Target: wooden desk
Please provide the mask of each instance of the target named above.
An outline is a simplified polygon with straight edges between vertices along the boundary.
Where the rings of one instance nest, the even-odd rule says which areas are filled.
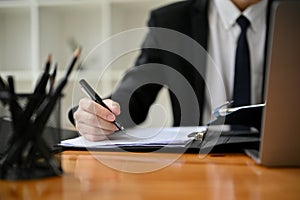
[[[95,157],[88,152],[67,151],[62,154],[62,165],[65,172],[62,177],[55,177],[31,181],[18,181],[14,182],[0,181],[0,200],[15,199],[28,199],[32,200],[37,199],[52,199],[56,200],[63,199],[67,200],[86,199],[90,200],[97,199],[128,199],[132,200],[139,199],[184,199],[188,200],[197,199],[269,199],[300,199],[300,168],[266,168],[255,165],[251,159],[242,154],[210,155],[202,159],[196,154],[184,154],[177,160],[163,169],[156,170],[145,173],[128,173],[116,170],[101,163],[102,162],[108,162],[120,169],[134,169],[139,170],[147,169],[147,165],[155,168],[156,164],[168,161],[174,155],[170,154],[115,153],[103,152],[104,153],[97,152]],[[100,158],[101,162],[96,159]]]

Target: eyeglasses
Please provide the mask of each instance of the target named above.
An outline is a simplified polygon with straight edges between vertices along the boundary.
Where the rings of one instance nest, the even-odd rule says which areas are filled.
[[[250,105],[237,107],[230,107],[234,101],[232,100],[226,102],[220,106],[214,109],[213,114],[216,118],[220,117],[225,116],[231,113],[242,109],[253,108],[259,107],[263,107],[267,104],[266,103]]]

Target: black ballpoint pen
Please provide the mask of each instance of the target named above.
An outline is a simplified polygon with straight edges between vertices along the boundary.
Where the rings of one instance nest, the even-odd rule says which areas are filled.
[[[97,103],[104,107],[111,112],[112,112],[108,106],[104,103],[102,99],[93,89],[84,79],[81,79],[79,82],[82,87],[89,97]],[[113,122],[118,129],[122,131],[125,131],[125,129],[121,124],[116,121]]]

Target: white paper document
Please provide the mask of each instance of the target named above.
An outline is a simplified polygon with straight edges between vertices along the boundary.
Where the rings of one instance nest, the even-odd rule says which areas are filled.
[[[79,137],[62,141],[59,145],[65,147],[102,148],[109,148],[121,146],[143,146],[147,147],[156,146],[165,146],[180,147],[184,147],[190,143],[193,139],[192,137],[188,137],[189,134],[196,131],[204,131],[208,128],[205,126],[196,126],[192,127],[188,127],[154,128],[143,128],[127,129],[125,133],[121,131],[108,136],[107,140],[100,141],[96,142],[92,142],[87,140],[82,137]]]

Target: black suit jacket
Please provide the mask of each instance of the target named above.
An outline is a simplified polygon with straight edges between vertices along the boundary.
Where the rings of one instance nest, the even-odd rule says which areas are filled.
[[[148,48],[153,40],[158,43],[157,46],[163,45],[160,43],[170,43],[172,39],[166,33],[166,36],[161,33],[154,33],[150,31],[142,47],[141,53],[136,62],[135,69],[127,73],[121,82],[117,90],[113,94],[111,98],[121,103],[122,113],[119,117],[120,121],[127,125],[131,125],[138,124],[144,121],[148,113],[149,108],[154,101],[158,93],[162,87],[162,84],[152,83],[148,83],[142,86],[138,85],[137,89],[134,83],[138,77],[145,76],[146,72],[139,74],[140,69],[143,64],[150,63],[159,63],[170,67],[180,73],[183,77],[189,83],[197,97],[195,109],[189,110],[182,108],[183,103],[173,91],[169,89],[173,112],[173,126],[186,125],[197,125],[201,124],[201,117],[202,113],[204,92],[205,85],[202,76],[205,71],[205,61],[206,57],[202,56],[198,69],[197,69],[184,58],[168,51],[169,50],[163,50]],[[201,45],[205,50],[207,47],[208,23],[207,7],[208,9],[208,1],[204,0],[190,0],[172,4],[153,11],[151,13],[150,19],[148,23],[148,27],[160,27],[176,31],[185,35],[191,38]],[[163,83],[168,89],[172,85],[176,84],[179,80],[174,79]],[[188,119],[182,115],[185,113],[195,113],[199,113],[192,119]],[[177,47],[183,51],[192,51],[191,49],[185,48],[184,45]],[[165,76],[160,79],[168,79],[171,75],[166,72],[162,72]],[[191,97],[186,94],[186,99]],[[129,94],[131,97],[123,97]],[[133,93],[131,88],[135,88]],[[178,40],[173,42],[178,43]],[[203,72],[200,75],[199,71]]]
[[[136,81],[142,77],[148,77],[147,74],[153,75],[150,70],[151,66],[147,68],[142,65],[149,63],[155,63],[170,67],[183,76],[182,84],[186,80],[190,85],[194,94],[196,99],[190,102],[183,100],[171,89],[169,90],[173,112],[173,126],[202,125],[202,119],[205,91],[205,84],[204,77],[206,69],[206,56],[200,55],[194,59],[198,61],[196,66],[192,65],[187,59],[177,55],[167,50],[160,50],[156,48],[151,48],[150,42],[163,43],[171,39],[159,33],[154,33],[150,31],[146,38],[142,47],[141,53],[137,60],[133,69],[126,74],[120,83],[117,90],[112,94],[111,98],[115,100],[121,104],[122,112],[118,119],[126,126],[131,126],[143,122],[147,116],[150,107],[163,85],[169,87],[176,84],[180,87],[180,80],[172,79],[168,81],[160,83],[148,81],[144,82],[145,84],[141,85],[142,79],[140,83],[135,85]],[[160,27],[176,31],[185,35],[191,38],[199,44],[206,50],[208,38],[208,12],[209,0],[188,0],[181,2],[175,3],[158,9],[151,12],[150,19],[148,23],[148,27]],[[157,76],[161,76],[160,79],[168,79],[171,75],[163,70],[160,72],[154,72]],[[190,51],[192,50],[182,44],[182,51]],[[183,108],[183,104],[190,104],[188,108]],[[188,113],[192,113],[190,117],[186,117]],[[270,18],[267,16],[267,25]],[[176,44],[177,41],[170,41]],[[186,99],[190,98],[187,94]]]

